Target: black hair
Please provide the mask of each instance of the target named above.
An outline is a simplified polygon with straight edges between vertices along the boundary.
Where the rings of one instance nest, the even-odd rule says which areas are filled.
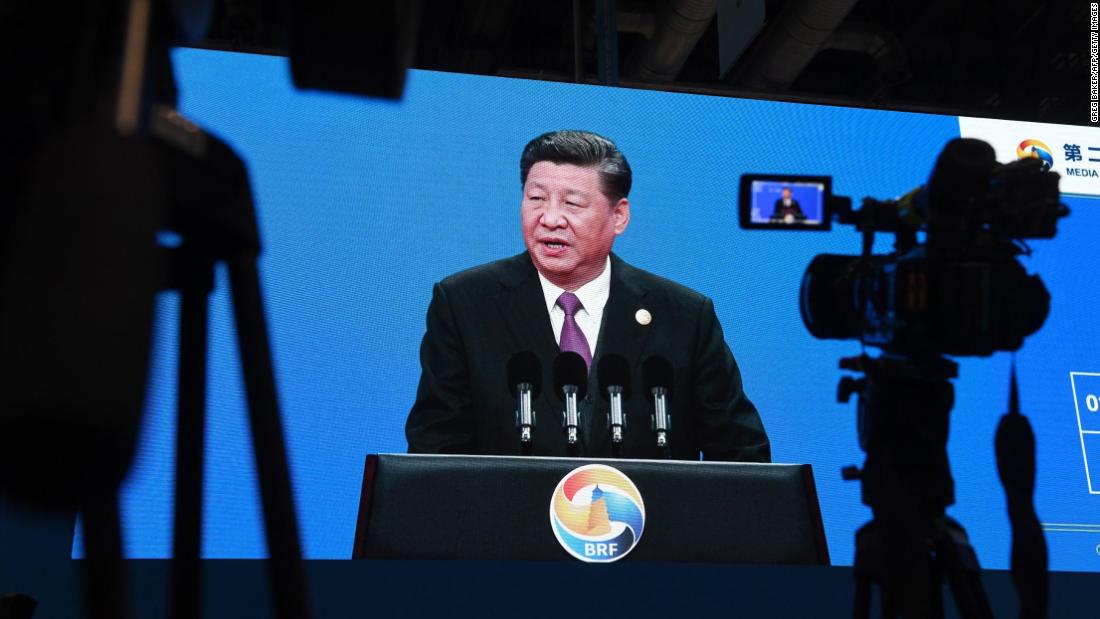
[[[542,134],[529,142],[524,149],[520,161],[521,186],[525,184],[529,171],[534,164],[540,161],[548,161],[560,164],[571,164],[584,167],[596,167],[599,173],[603,193],[614,203],[628,196],[632,181],[632,173],[629,164],[617,146],[610,140],[593,132],[572,130],[562,130]]]

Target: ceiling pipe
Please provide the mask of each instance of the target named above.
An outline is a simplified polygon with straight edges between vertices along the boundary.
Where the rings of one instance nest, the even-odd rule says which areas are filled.
[[[663,3],[654,21],[653,33],[640,51],[634,55],[627,74],[633,79],[657,82],[670,82],[674,80],[713,18],[717,7],[717,0],[675,0]],[[628,21],[636,30],[645,28],[644,21],[638,24]]]
[[[622,10],[618,10],[618,31],[632,33],[640,34],[648,39],[653,38],[656,30],[656,22],[653,14],[649,12]]]
[[[824,45],[854,6],[859,0],[792,0],[780,14],[777,20],[761,34],[748,58],[744,61],[742,67],[735,71],[733,82],[741,86],[753,89],[786,91]]]
[[[881,89],[886,89],[909,80],[911,75],[908,59],[900,42],[891,32],[880,26],[873,24],[848,22],[838,27],[827,40],[822,49],[839,50],[867,54],[875,62]]]

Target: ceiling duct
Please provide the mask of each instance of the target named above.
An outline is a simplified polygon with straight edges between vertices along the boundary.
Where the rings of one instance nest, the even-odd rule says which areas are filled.
[[[717,0],[675,0],[663,3],[657,14],[652,35],[639,52],[634,55],[628,74],[631,78],[644,81],[669,82],[674,80],[713,18],[717,7]],[[626,23],[633,23],[629,17]]]
[[[740,86],[762,90],[786,91],[818,52],[825,47],[828,40],[854,6],[859,0],[792,0],[780,14],[777,20],[762,33],[755,47],[734,74],[734,82]]]
[[[880,89],[886,89],[909,80],[911,73],[908,60],[901,44],[891,32],[880,26],[873,24],[848,22],[837,28],[825,43],[822,49],[839,50],[867,54],[876,64]]]

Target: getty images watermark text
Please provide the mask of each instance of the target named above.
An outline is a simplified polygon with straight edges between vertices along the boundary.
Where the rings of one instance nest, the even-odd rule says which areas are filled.
[[[1100,72],[1098,72],[1098,66],[1100,59],[1100,25],[1100,3],[1090,2],[1090,9],[1090,122],[1097,123],[1100,119]]]

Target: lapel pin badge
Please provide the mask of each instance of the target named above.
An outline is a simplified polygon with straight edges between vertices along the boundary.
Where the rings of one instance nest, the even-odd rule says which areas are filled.
[[[650,312],[645,309],[639,309],[635,314],[635,319],[639,324],[644,326],[650,324],[652,320],[652,316]]]

